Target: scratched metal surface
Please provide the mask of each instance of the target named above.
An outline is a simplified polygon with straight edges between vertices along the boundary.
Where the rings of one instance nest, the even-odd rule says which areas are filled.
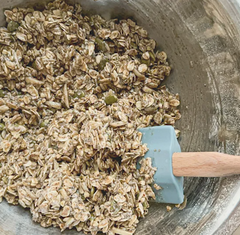
[[[151,36],[158,42],[158,46],[167,52],[173,71],[166,83],[173,92],[179,92],[181,99],[182,120],[177,123],[182,132],[180,143],[183,151],[206,151],[215,150],[240,155],[240,53],[240,3],[236,0],[167,0],[96,0],[82,0],[81,2],[86,14],[98,13],[107,18],[114,17],[126,18],[131,17],[148,30]],[[191,234],[218,234],[231,234],[240,223],[240,209],[238,205],[240,192],[240,177],[235,176],[228,178],[203,178],[185,179],[185,193],[188,198],[188,205],[182,212],[174,208],[170,213],[166,212],[164,205],[152,204],[147,217],[140,222],[136,234],[145,235],[172,234],[176,235]],[[43,228],[31,221],[30,213],[19,206],[10,206],[4,200],[0,205],[0,235],[13,235],[42,234],[55,235],[61,232],[55,228]],[[19,5],[24,6],[33,5],[40,8],[45,1],[31,0],[0,0],[0,24],[5,25],[2,8],[4,9]],[[64,231],[64,234],[81,234],[74,231]]]

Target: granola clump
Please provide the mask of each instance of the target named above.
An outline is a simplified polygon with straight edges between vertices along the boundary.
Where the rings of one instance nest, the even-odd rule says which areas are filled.
[[[152,39],[148,39],[148,32],[131,20],[105,20],[98,15],[84,16],[80,5],[71,6],[60,0],[48,4],[42,12],[27,8],[16,8],[4,11],[8,26],[0,29],[0,201],[3,197],[11,204],[19,204],[25,208],[30,208],[33,220],[45,227],[56,226],[62,230],[75,227],[79,231],[94,234],[101,232],[109,234],[129,235],[134,233],[139,218],[143,217],[148,213],[149,199],[155,197],[152,187],[154,183],[153,178],[156,169],[152,167],[151,159],[141,159],[141,169],[136,168],[138,159],[146,154],[147,146],[141,143],[141,134],[137,129],[149,126],[162,125],[173,125],[181,116],[177,108],[180,104],[178,95],[171,94],[161,83],[171,70],[165,52],[156,51],[156,42]]]

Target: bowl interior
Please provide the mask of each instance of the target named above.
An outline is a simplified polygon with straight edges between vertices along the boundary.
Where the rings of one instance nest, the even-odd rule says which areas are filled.
[[[214,2],[210,1],[164,0],[151,0],[147,1],[135,0],[83,0],[81,1],[70,1],[71,3],[80,2],[86,14],[99,14],[106,18],[131,18],[135,20],[149,32],[150,36],[157,41],[158,48],[166,52],[173,70],[170,76],[165,82],[170,91],[180,94],[182,119],[176,123],[181,132],[180,144],[183,151],[220,151],[239,155],[240,111],[239,47],[237,24],[237,7],[233,8],[235,1],[226,2],[219,0]],[[166,212],[166,205],[153,203],[146,218],[140,221],[136,234],[205,234],[210,234],[216,231],[232,212],[238,202],[237,194],[240,190],[239,177],[229,178],[185,178],[185,194],[189,200],[187,206],[183,211],[173,207],[172,212]],[[46,229],[32,222],[29,213],[20,207],[10,206],[4,201],[0,206],[0,230],[1,234],[40,234],[58,234],[60,230],[53,228]],[[1,26],[5,25],[3,13],[3,9],[10,8],[14,6],[26,6],[30,5],[41,8],[45,2],[17,0],[6,1],[0,0],[0,18]],[[64,234],[77,234],[77,231],[65,231]],[[220,211],[225,211],[224,217],[219,215]]]

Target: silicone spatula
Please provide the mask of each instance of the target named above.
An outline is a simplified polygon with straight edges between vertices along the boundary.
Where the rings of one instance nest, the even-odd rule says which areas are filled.
[[[157,170],[154,176],[154,180],[162,189],[159,190],[153,189],[156,195],[156,202],[163,203],[169,203],[178,204],[182,203],[184,199],[183,188],[183,177],[215,177],[228,176],[236,174],[240,174],[240,156],[236,156],[215,152],[182,152],[179,144],[177,140],[174,128],[171,126],[158,126],[154,127],[142,128],[138,130],[142,133],[142,143],[146,143],[149,150],[144,157],[151,157],[153,166],[157,168]]]

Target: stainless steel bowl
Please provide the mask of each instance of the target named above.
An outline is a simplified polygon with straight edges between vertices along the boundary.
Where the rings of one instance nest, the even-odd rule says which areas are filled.
[[[171,90],[180,94],[182,118],[177,124],[182,131],[182,136],[180,142],[183,151],[206,151],[213,150],[240,155],[240,23],[240,2],[236,0],[167,0],[83,0],[74,2],[81,2],[86,14],[98,13],[107,18],[114,17],[126,18],[131,17],[147,29],[150,34],[158,43],[158,47],[165,50],[173,67],[173,71],[166,83]],[[231,234],[240,223],[240,210],[238,206],[240,198],[240,176],[225,178],[191,178],[185,179],[185,193],[188,198],[187,207],[182,211],[175,209],[167,213],[164,205],[152,204],[148,216],[140,222],[136,234],[140,235],[179,234],[202,234],[206,235],[213,234]],[[23,235],[30,234],[60,234],[59,230],[55,228],[43,228],[39,225],[32,222],[29,212],[18,206],[10,206],[4,201],[0,206],[0,234],[7,235],[19,234]],[[39,8],[45,3],[37,0],[0,0],[0,23],[4,25],[3,9],[10,8],[14,6],[25,6],[32,5]],[[77,234],[77,231],[65,231],[64,234]]]

